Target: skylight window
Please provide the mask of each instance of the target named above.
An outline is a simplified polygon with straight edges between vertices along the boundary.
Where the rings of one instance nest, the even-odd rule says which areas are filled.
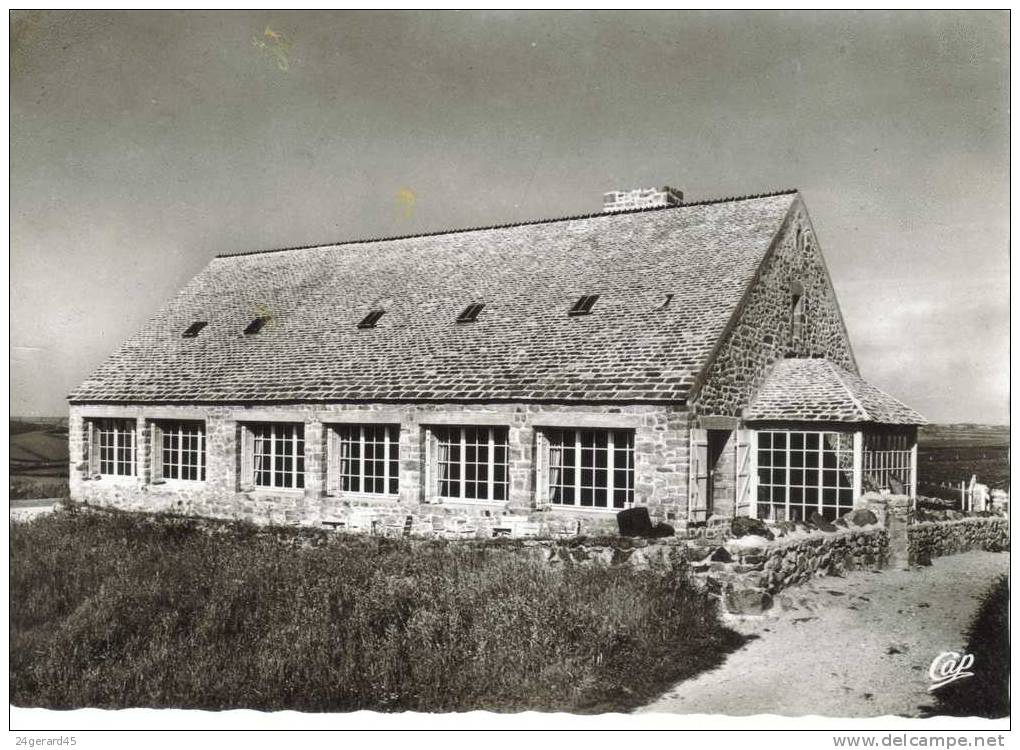
[[[386,310],[373,310],[366,315],[356,326],[360,329],[374,328],[379,320],[384,314]]]
[[[244,330],[244,335],[251,335],[259,333],[269,320],[269,316],[259,316],[252,320]]]
[[[585,295],[578,299],[569,311],[569,315],[585,315],[590,314],[592,307],[598,299],[600,295]]]
[[[467,306],[461,313],[456,320],[457,323],[475,322],[479,314],[486,305],[483,303],[474,303]]]
[[[200,331],[207,325],[207,321],[195,321],[182,333],[182,338],[193,338],[197,337]]]

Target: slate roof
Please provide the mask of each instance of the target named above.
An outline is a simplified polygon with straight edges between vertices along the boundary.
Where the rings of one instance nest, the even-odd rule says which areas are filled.
[[[873,423],[915,425],[925,424],[926,420],[911,408],[850,372],[825,359],[790,358],[778,361],[766,377],[744,414],[746,420],[869,422]]]
[[[495,400],[683,402],[798,195],[789,191],[772,195],[428,235],[218,257],[69,396],[72,402],[207,402]],[[600,295],[590,315],[568,316],[568,309],[584,294]],[[454,321],[471,302],[484,302],[486,306],[473,324]],[[375,307],[387,310],[375,328],[359,330],[356,324]],[[265,313],[271,318],[258,335],[242,334],[253,317]],[[209,321],[195,339],[180,336],[193,321]]]

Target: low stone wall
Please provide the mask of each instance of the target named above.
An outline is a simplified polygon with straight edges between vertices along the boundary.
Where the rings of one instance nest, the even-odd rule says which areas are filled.
[[[961,519],[933,522],[924,522],[910,525],[907,532],[908,540],[909,560],[912,565],[930,564],[932,558],[975,550],[1001,550],[1009,548],[1009,523],[1006,517],[971,517]]]
[[[713,569],[710,562],[707,571],[709,587],[720,592],[727,611],[736,614],[759,614],[771,607],[773,597],[782,590],[805,582],[817,576],[840,575],[852,570],[876,570],[885,566],[888,558],[888,534],[884,528],[874,525],[868,527],[843,529],[832,532],[812,532],[808,534],[758,543],[751,542],[746,539],[730,542],[723,548],[732,558],[732,564]],[[695,574],[704,571],[704,563],[694,565]]]

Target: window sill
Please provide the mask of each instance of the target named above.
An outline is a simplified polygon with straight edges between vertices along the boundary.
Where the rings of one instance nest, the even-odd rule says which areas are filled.
[[[453,498],[437,497],[431,504],[435,504],[448,506],[455,505],[474,507],[483,507],[502,508],[508,506],[509,500],[481,500],[475,499]]]
[[[82,480],[85,481],[114,486],[114,485],[125,486],[139,486],[143,484],[137,476],[111,475],[99,475],[101,476],[85,477]]]
[[[324,493],[322,497],[326,499],[341,501],[376,502],[391,503],[395,503],[399,502],[400,494],[378,493],[364,493],[342,492]]]
[[[240,491],[256,498],[287,497],[305,497],[305,491],[303,488],[297,489],[281,488],[279,489],[259,487]]]
[[[162,487],[171,487],[182,486],[186,487],[205,484],[207,480],[190,480],[168,479],[157,481],[149,481],[149,486],[157,488]]]
[[[563,505],[551,503],[545,503],[542,507],[546,509],[558,511],[565,511],[586,514],[592,513],[597,514],[615,514],[628,509],[627,507],[621,508],[606,508],[582,506]]]

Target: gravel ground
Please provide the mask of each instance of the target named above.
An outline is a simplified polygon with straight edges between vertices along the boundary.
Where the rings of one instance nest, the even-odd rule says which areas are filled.
[[[681,683],[641,711],[740,715],[771,714],[798,716],[813,714],[831,717],[920,716],[934,702],[927,690],[929,665],[943,651],[961,651],[966,643],[965,631],[983,595],[997,576],[1009,572],[1009,553],[972,552],[935,559],[932,566],[908,571],[855,572],[843,578],[821,578],[781,593],[769,615],[753,618],[728,618],[731,627],[753,638],[718,668]]]
[[[13,499],[9,501],[10,505],[10,518],[14,521],[24,521],[53,512],[54,506],[60,499]]]

